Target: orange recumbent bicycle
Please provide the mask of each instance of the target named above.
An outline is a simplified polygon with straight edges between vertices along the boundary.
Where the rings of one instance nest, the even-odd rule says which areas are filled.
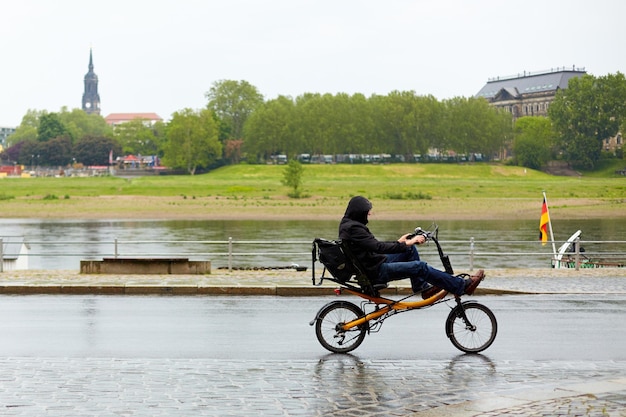
[[[324,348],[334,353],[347,353],[357,348],[363,341],[366,334],[379,331],[384,320],[398,313],[420,309],[441,303],[448,303],[451,309],[445,323],[446,334],[455,347],[466,353],[478,353],[488,348],[494,342],[497,332],[497,322],[494,314],[489,308],[475,301],[461,301],[461,297],[450,294],[444,289],[424,300],[408,301],[413,294],[399,300],[390,299],[380,295],[381,286],[373,286],[365,274],[364,270],[358,261],[350,252],[348,246],[339,241],[317,238],[313,241],[312,260],[312,277],[313,285],[320,286],[325,279],[335,282],[341,286],[334,291],[338,295],[345,293],[355,295],[364,299],[360,306],[345,300],[333,301],[322,307],[310,323],[315,328],[317,339]],[[438,228],[435,224],[433,231],[425,231],[420,228],[415,229],[415,233],[424,235],[427,240],[435,243],[441,260],[447,273],[454,274],[448,255],[444,254],[438,239]],[[319,280],[316,276],[315,265],[318,260],[325,266]],[[469,274],[459,274],[464,278]],[[326,275],[327,270],[331,276]]]

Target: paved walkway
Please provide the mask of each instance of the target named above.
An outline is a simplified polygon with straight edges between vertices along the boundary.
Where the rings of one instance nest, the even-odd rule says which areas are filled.
[[[321,288],[312,285],[312,275],[310,270],[301,272],[290,269],[260,270],[237,270],[231,271],[218,269],[207,275],[125,275],[81,274],[75,270],[48,270],[8,271],[0,273],[0,294],[46,294],[121,294],[136,295],[140,294],[205,295],[268,295],[291,296],[326,295],[331,293],[331,289],[338,286],[332,282],[326,280]],[[582,269],[578,271],[566,269],[498,269],[486,271],[486,280],[478,287],[477,294],[538,293],[626,293],[626,268],[608,268],[604,269]],[[388,290],[389,294],[408,292],[408,279],[394,282]]]
[[[291,361],[287,363],[258,360],[241,362],[198,359],[185,360],[69,358],[0,358],[0,414],[10,416],[55,415],[62,416],[94,415],[107,416],[265,415],[278,416],[405,416],[422,417],[441,416],[464,417],[525,416],[597,416],[626,417],[626,362],[553,364],[532,361],[477,365],[468,362],[484,360],[481,355],[465,355],[446,363],[440,361],[391,363],[387,361],[369,361],[346,355],[331,355],[318,361]],[[75,294],[268,295],[291,296],[330,295],[335,285],[329,282],[322,287],[311,286],[311,273],[291,270],[241,271],[218,271],[206,276],[176,275],[82,275],[75,271],[7,271],[0,273],[0,294]],[[504,269],[489,271],[476,294],[538,294],[595,293],[626,294],[626,269],[561,270],[543,269]],[[450,391],[450,378],[467,382],[463,388]],[[408,289],[402,280],[390,292],[403,293]]]

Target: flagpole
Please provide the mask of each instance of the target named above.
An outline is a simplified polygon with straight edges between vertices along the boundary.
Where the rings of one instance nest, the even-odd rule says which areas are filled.
[[[551,241],[552,241],[553,251],[555,259],[557,254],[554,238],[552,226],[551,219],[549,212],[549,206],[547,200],[546,193],[547,192],[543,191],[543,196],[546,203],[546,208],[548,215],[548,221],[550,233]]]

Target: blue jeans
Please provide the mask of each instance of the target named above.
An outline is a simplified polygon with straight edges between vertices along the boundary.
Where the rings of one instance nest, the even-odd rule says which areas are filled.
[[[396,280],[410,278],[412,290],[419,293],[428,287],[427,283],[444,289],[456,295],[463,295],[465,288],[465,280],[459,277],[453,276],[445,272],[431,267],[420,260],[417,249],[414,245],[410,251],[397,254],[386,254],[387,260],[379,267],[379,277],[380,281],[385,283]]]

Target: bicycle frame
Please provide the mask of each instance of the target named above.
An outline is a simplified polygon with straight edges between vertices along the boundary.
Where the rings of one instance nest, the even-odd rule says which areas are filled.
[[[348,287],[342,287],[335,290],[338,296],[344,291],[350,294],[363,298],[377,305],[385,305],[381,308],[378,308],[373,312],[367,314],[363,317],[357,319],[343,324],[341,329],[345,331],[370,321],[375,320],[393,311],[399,312],[412,310],[427,307],[432,305],[443,299],[448,295],[448,291],[442,290],[426,300],[410,301],[394,300],[378,296],[371,296],[360,291],[355,290]]]

